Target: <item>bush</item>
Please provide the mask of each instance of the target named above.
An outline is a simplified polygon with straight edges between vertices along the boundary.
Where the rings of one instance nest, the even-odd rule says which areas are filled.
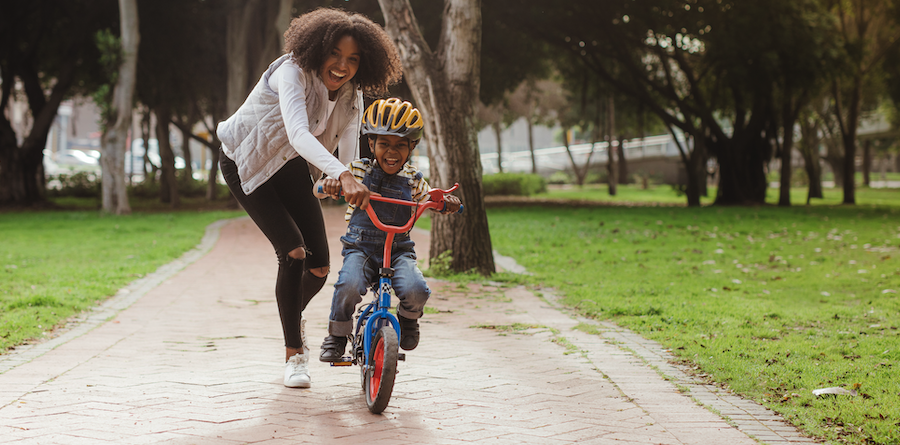
[[[585,180],[585,184],[606,184],[608,181],[608,172],[604,170],[598,172],[589,172],[586,176]]]
[[[546,191],[546,181],[540,176],[536,174],[510,173],[497,173],[499,174],[488,175],[483,177],[483,188],[485,196],[494,195],[504,195],[529,196]]]
[[[204,180],[197,180],[187,177],[182,169],[176,172],[176,180],[178,184],[179,194],[183,197],[205,197],[208,185],[208,181]],[[154,198],[159,196],[160,182],[159,178],[153,181],[146,180],[135,184],[129,189],[132,196],[146,198]],[[218,197],[228,196],[230,192],[225,184],[216,184]]]
[[[48,177],[48,195],[52,197],[83,197],[87,198],[100,197],[101,189],[101,181],[99,175],[91,172],[79,172],[71,174],[61,174]]]
[[[570,184],[574,182],[570,174],[564,171],[556,171],[548,178],[547,183],[557,185],[564,184]]]
[[[804,168],[798,168],[793,171],[791,179],[791,186],[796,187],[801,187],[809,185],[809,178],[807,173]]]

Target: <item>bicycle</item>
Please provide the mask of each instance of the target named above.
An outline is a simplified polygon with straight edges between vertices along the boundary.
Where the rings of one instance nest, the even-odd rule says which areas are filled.
[[[453,192],[459,187],[458,183],[448,190],[432,189],[428,191],[429,199],[422,203],[370,195],[371,200],[416,207],[415,211],[408,222],[402,226],[385,225],[380,221],[371,205],[366,208],[367,214],[377,228],[387,233],[382,267],[378,269],[379,281],[371,287],[373,295],[372,301],[360,307],[355,315],[356,320],[354,332],[350,337],[352,355],[343,357],[343,361],[331,363],[331,366],[341,366],[360,365],[361,381],[368,409],[374,414],[379,414],[386,408],[391,397],[397,371],[397,361],[405,361],[405,354],[399,352],[399,342],[400,328],[398,319],[390,313],[392,288],[391,248],[395,234],[408,232],[425,210],[432,209],[443,211],[445,207],[444,195]],[[317,190],[321,195],[323,191],[321,184]],[[465,208],[461,205],[458,213],[462,213]]]

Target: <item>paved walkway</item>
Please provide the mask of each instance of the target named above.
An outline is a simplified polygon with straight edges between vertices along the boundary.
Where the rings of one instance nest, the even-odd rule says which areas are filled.
[[[300,444],[304,443],[465,444],[756,444],[812,443],[766,409],[695,381],[666,361],[670,356],[657,345],[609,324],[594,324],[600,335],[572,329],[588,321],[569,316],[547,292],[538,296],[524,289],[431,282],[434,293],[429,305],[438,311],[423,318],[421,345],[401,362],[392,400],[383,415],[371,415],[364,405],[358,367],[332,368],[311,360],[312,389],[289,389],[281,385],[284,349],[272,290],[276,265],[270,246],[248,218],[213,226],[199,249],[126,288],[100,308],[74,321],[53,339],[0,357],[0,443],[26,444],[158,444]],[[314,352],[325,335],[333,272],[328,285],[306,310]],[[344,227],[340,208],[328,207],[327,212],[335,269],[340,263],[337,238]],[[421,256],[427,258],[427,232],[415,232]],[[726,421],[698,401],[731,420]],[[526,330],[506,330],[513,325]]]

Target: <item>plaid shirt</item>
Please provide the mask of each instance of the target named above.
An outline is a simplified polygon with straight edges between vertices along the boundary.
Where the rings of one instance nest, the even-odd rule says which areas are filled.
[[[406,162],[403,167],[396,175],[401,178],[406,178],[412,192],[411,193],[414,201],[419,202],[426,200],[429,196],[427,193],[430,188],[423,176],[414,165]],[[366,159],[361,159],[350,162],[347,166],[352,175],[358,180],[362,182],[370,168],[377,168],[377,162]],[[350,204],[345,215],[345,220],[349,222],[356,206]]]

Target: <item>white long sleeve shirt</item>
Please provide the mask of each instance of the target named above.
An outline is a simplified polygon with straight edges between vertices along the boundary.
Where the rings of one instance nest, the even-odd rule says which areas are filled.
[[[346,162],[334,156],[315,138],[323,133],[334,109],[336,102],[331,100],[327,100],[327,110],[324,118],[316,127],[311,129],[306,108],[305,87],[300,83],[301,71],[299,67],[293,60],[289,60],[279,66],[268,80],[269,87],[279,96],[279,104],[290,144],[299,155],[330,177],[336,178],[342,173],[347,170],[346,166],[352,159]]]

